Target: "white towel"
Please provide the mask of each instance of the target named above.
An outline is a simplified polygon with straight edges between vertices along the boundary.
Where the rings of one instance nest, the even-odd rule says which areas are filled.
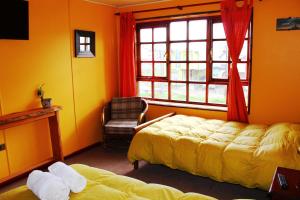
[[[65,184],[61,178],[54,176],[54,175],[47,172],[43,172],[38,170],[35,170],[30,173],[28,178],[27,181],[27,186],[39,199],[44,200],[68,200],[69,198],[70,191],[69,187]]]
[[[63,180],[66,184],[71,190],[72,192],[77,193],[81,192],[85,188],[87,183],[86,179],[72,168],[69,166],[61,162],[57,162],[48,167],[49,172],[56,176],[57,176],[63,179]]]

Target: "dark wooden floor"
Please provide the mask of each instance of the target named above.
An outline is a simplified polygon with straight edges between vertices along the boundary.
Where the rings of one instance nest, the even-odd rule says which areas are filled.
[[[253,199],[262,200],[267,199],[267,193],[268,192],[256,189],[250,189],[237,185],[217,182],[210,179],[192,175],[188,173],[179,170],[175,170],[159,165],[152,165],[141,161],[139,170],[133,170],[133,166],[127,161],[126,149],[104,149],[100,146],[97,146],[82,153],[69,157],[66,161],[66,163],[71,164],[79,163],[108,170],[118,174],[132,177],[150,183],[158,183],[174,187],[185,192],[195,192],[211,196],[222,200],[233,199]],[[10,189],[26,183],[26,179],[25,178],[4,187],[0,188],[0,193],[1,193]]]

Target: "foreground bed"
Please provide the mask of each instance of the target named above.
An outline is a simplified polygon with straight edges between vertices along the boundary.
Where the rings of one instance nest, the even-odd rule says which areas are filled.
[[[296,169],[300,169],[300,156],[299,152],[300,142],[300,124],[282,123],[275,124],[271,126],[251,124],[246,124],[235,122],[228,122],[220,120],[212,120],[196,117],[180,115],[175,115],[163,119],[144,128],[136,134],[131,144],[128,154],[129,160],[137,166],[137,160],[145,160],[154,164],[163,164],[171,168],[184,170],[196,175],[206,176],[218,181],[223,181],[240,184],[252,188],[257,187],[265,190],[269,189],[276,167],[279,166]]]
[[[141,181],[131,178],[124,176],[117,175],[111,172],[95,168],[90,167],[83,165],[76,164],[72,166],[75,170],[85,177],[88,181],[87,187],[84,190],[84,191],[77,194],[71,194],[70,200],[212,200],[215,199],[207,196],[194,193],[184,193],[176,189],[167,186],[156,184],[147,184]],[[20,187],[6,193],[0,194],[0,200],[37,200],[33,193],[25,186]]]

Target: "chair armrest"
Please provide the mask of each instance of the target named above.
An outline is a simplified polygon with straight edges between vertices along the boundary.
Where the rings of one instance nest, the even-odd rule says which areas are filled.
[[[101,118],[101,123],[103,127],[111,118],[111,103],[109,103],[103,107]]]
[[[139,115],[138,120],[138,125],[139,125],[145,122],[145,117],[148,110],[148,102],[147,104],[146,100],[142,99],[143,109],[142,113]]]

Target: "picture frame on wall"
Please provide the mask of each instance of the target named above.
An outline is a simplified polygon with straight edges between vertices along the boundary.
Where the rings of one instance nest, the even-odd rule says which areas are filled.
[[[75,30],[75,57],[84,58],[90,58],[95,57],[95,32],[91,31],[79,30]]]
[[[285,18],[277,19],[276,29],[277,31],[292,30],[300,30],[300,17],[288,17],[290,18]]]

